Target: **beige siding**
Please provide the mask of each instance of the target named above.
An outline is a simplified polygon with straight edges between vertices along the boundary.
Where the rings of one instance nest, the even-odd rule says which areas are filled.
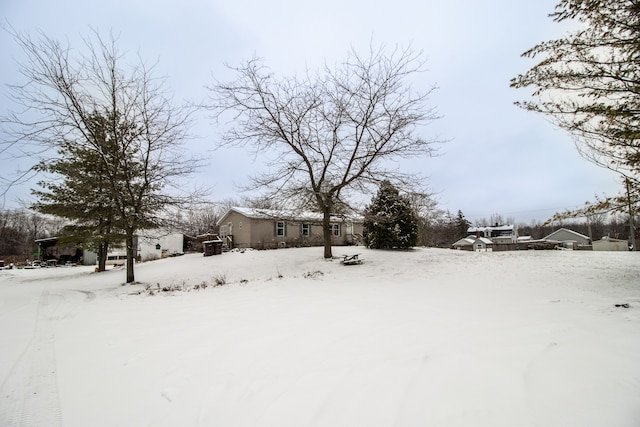
[[[262,249],[275,248],[285,246],[308,246],[321,245],[323,241],[322,229],[321,226],[309,223],[309,236],[303,236],[301,228],[303,223],[295,221],[259,220],[253,219],[253,236],[252,247]],[[285,236],[280,236],[276,235],[276,222],[285,222]]]
[[[604,239],[593,242],[592,251],[621,251],[625,252],[629,250],[628,247],[628,243],[629,242],[615,239]]]
[[[252,224],[250,220],[243,215],[232,211],[225,219],[221,226],[227,226],[226,232],[233,237],[233,243],[234,247],[245,248],[250,246],[250,241],[252,230]]]
[[[282,247],[315,246],[323,244],[323,233],[321,224],[312,222],[292,220],[285,221],[274,218],[251,218],[231,209],[220,223],[222,237],[229,235],[233,237],[233,247],[240,248],[268,249]],[[360,243],[363,229],[363,225],[359,223],[334,223],[339,225],[339,235],[332,236],[332,245],[343,245]],[[284,222],[286,226],[286,232],[284,236],[276,234],[276,222]],[[302,224],[309,224],[309,235],[302,235]]]

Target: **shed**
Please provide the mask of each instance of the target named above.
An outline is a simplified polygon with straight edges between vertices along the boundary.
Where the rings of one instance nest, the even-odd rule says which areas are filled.
[[[593,251],[629,251],[629,245],[626,240],[620,240],[606,236],[599,240],[593,242]]]
[[[492,251],[493,249],[494,244],[492,240],[482,237],[478,237],[473,243],[473,250],[476,252]]]
[[[204,256],[220,255],[222,252],[223,241],[219,239],[214,239],[216,240],[211,240],[203,242]]]

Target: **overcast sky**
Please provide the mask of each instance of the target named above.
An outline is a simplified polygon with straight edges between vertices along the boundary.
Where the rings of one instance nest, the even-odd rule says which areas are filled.
[[[416,159],[403,167],[426,174],[441,206],[455,213],[460,209],[471,222],[497,214],[515,219],[518,224],[547,219],[556,211],[577,207],[597,195],[618,193],[621,187],[617,176],[580,158],[569,135],[557,129],[543,117],[517,108],[512,102],[528,97],[528,92],[509,88],[509,79],[527,70],[533,63],[519,55],[537,43],[563,35],[567,29],[548,18],[558,0],[394,0],[325,0],[321,2],[285,0],[180,0],[112,0],[106,3],[81,0],[0,0],[0,13],[4,25],[9,24],[20,32],[43,32],[51,37],[68,41],[76,47],[80,36],[95,28],[104,35],[111,31],[118,36],[120,48],[150,61],[158,60],[156,75],[167,77],[167,87],[173,91],[175,100],[202,100],[206,95],[205,85],[213,84],[213,76],[223,81],[232,77],[224,64],[234,65],[257,55],[278,75],[289,75],[341,61],[351,47],[364,53],[371,44],[410,46],[426,55],[428,71],[417,84],[439,86],[429,101],[443,117],[423,130],[428,137],[436,135],[450,141],[440,147],[439,157]],[[190,143],[190,149],[208,157],[212,165],[193,179],[213,186],[212,200],[220,200],[237,195],[235,185],[245,182],[252,169],[260,167],[261,159],[252,160],[243,150],[207,151],[220,136],[213,122],[203,117],[192,130],[199,138]],[[6,85],[21,82],[14,61],[22,56],[10,35],[0,30],[0,115],[9,108]],[[28,187],[22,186],[9,193],[3,206],[15,208],[16,198],[28,196]],[[19,164],[0,159],[1,174]]]

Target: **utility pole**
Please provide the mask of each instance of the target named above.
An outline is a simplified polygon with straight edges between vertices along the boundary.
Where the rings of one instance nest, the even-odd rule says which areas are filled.
[[[627,197],[629,213],[630,241],[631,239],[632,249],[634,251],[638,251],[635,238],[634,215],[632,208],[631,196],[630,191],[630,184],[627,176],[626,181]]]

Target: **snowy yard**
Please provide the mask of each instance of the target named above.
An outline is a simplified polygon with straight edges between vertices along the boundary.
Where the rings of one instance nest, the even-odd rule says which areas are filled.
[[[0,271],[0,426],[362,426],[585,427],[594,426],[636,427],[640,425],[640,253],[545,251],[478,253],[431,249],[402,252],[376,251],[354,248],[334,248],[334,255],[360,253],[365,263],[351,266],[321,259],[322,248],[235,252],[214,256],[188,255],[137,265],[136,275],[141,285],[121,286],[126,274],[121,269],[95,275],[90,267]],[[188,287],[189,292],[136,293],[146,286],[156,287]],[[209,284],[224,278],[227,285],[194,290],[203,281]]]

